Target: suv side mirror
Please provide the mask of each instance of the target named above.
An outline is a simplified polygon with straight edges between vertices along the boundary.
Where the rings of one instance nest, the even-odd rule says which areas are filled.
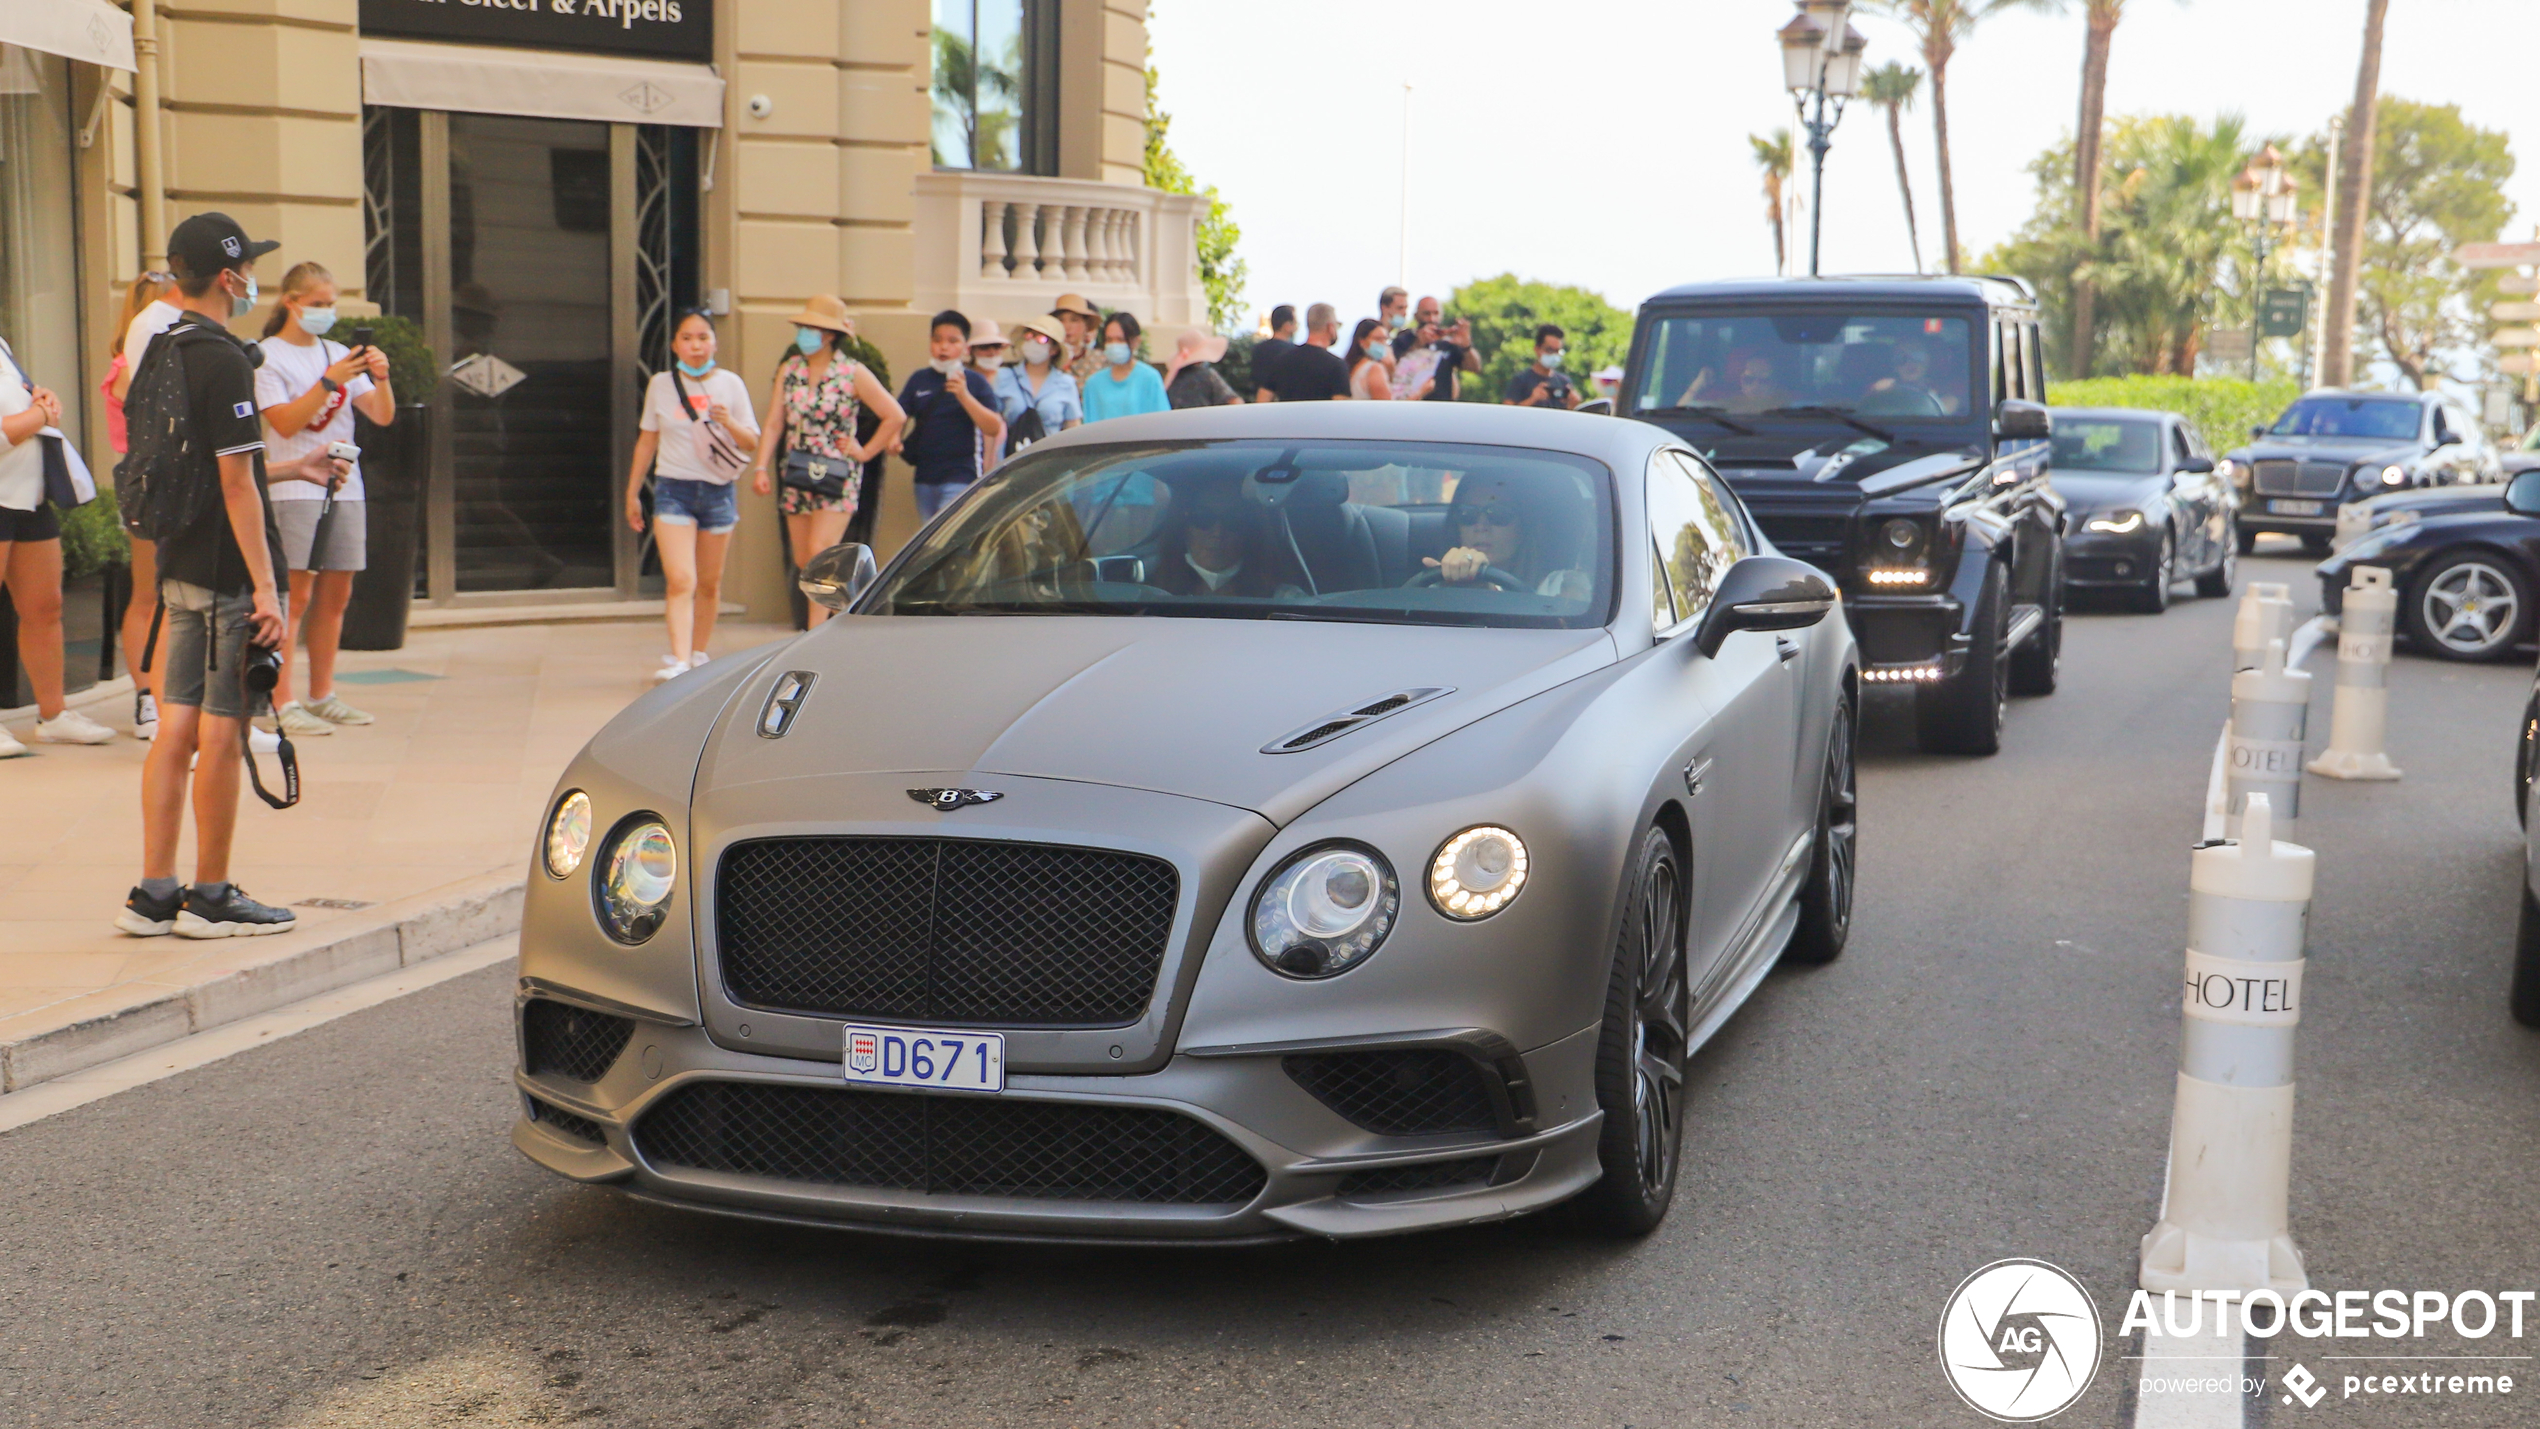
[[[2250,429],[2250,435],[2253,440],[2262,440],[2268,435],[2269,429],[2266,425],[2253,425]]]
[[[2540,517],[2540,468],[2515,474],[2506,485],[2503,497],[2505,508],[2514,514],[2530,517]]]
[[[1743,630],[1774,631],[1803,628],[1817,624],[1834,608],[1836,593],[1823,574],[1808,564],[1782,557],[1758,555],[1739,560],[1723,577],[1695,633],[1695,643],[1705,656],[1715,656],[1729,635]]]
[[[2182,459],[2174,470],[2181,474],[2211,474],[2215,469],[2215,463],[2210,458],[2198,456]]]
[[[2019,399],[2006,399],[1996,406],[1994,432],[1997,440],[2042,440],[2052,438],[2052,417],[2043,405]]]
[[[878,576],[878,567],[870,547],[859,543],[841,543],[828,548],[815,555],[798,573],[798,587],[809,600],[832,611],[844,611],[874,583]]]

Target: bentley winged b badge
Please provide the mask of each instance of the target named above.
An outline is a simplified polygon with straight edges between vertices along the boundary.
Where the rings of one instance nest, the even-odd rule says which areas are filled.
[[[1003,792],[961,788],[913,788],[906,791],[910,798],[942,812],[953,812],[967,806],[989,803],[1004,797]]]

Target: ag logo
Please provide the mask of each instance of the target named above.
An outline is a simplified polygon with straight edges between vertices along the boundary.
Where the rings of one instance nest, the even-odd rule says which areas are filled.
[[[1985,1266],[1961,1283],[1945,1307],[1939,1334],[1940,1359],[1953,1388],[1968,1405],[1987,1417],[2010,1423],[2031,1423],[2051,1418],[2073,1404],[2089,1386],[2100,1361],[2102,1328],[2095,1306],[2079,1282],[2058,1267],[2035,1259],[2008,1259]]]
[[[878,1042],[875,1034],[868,1032],[851,1032],[848,1036],[845,1058],[850,1070],[867,1073],[874,1071],[878,1064]]]

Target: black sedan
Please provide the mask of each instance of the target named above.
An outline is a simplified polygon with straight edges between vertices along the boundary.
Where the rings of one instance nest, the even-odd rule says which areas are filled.
[[[2318,566],[2324,611],[2337,612],[2354,566],[2389,568],[2400,593],[2399,630],[2418,648],[2440,658],[2471,662],[2505,657],[2531,639],[2540,599],[2540,471],[2527,471],[2505,485],[2502,503],[2432,514],[2379,526]]]
[[[2054,408],[2050,481],[2069,507],[2064,574],[2069,590],[2103,589],[2122,593],[2133,608],[2152,614],[2166,609],[2177,580],[2192,577],[2201,596],[2229,596],[2236,576],[2238,495],[2190,424],[2174,413],[2132,409]]]
[[[2438,392],[2392,393],[2324,390],[2297,399],[2271,426],[2253,429],[2253,443],[2227,455],[2221,466],[2242,492],[2241,542],[2244,554],[2259,532],[2297,535],[2315,554],[2328,551],[2342,505],[2394,490],[2487,483],[2502,479],[2497,456],[2468,412]]]

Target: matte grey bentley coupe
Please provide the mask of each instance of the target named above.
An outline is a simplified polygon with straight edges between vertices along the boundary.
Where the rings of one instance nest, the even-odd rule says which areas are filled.
[[[806,635],[714,663],[643,696],[590,742],[560,781],[532,858],[517,989],[521,1151],[561,1175],[681,1206],[773,1220],[994,1238],[1220,1242],[1386,1233],[1505,1218],[1576,1199],[1592,1223],[1637,1234],[1663,1218],[1678,1170],[1686,1060],[1782,958],[1823,963],[1841,953],[1852,917],[1856,652],[1835,591],[1816,569],[1778,556],[1702,459],[1657,426],[1574,414],[1441,404],[1315,403],[1189,411],[1089,425],[1035,446],[962,497],[876,576],[863,547],[834,547],[804,572],[805,591],[844,614]]]

